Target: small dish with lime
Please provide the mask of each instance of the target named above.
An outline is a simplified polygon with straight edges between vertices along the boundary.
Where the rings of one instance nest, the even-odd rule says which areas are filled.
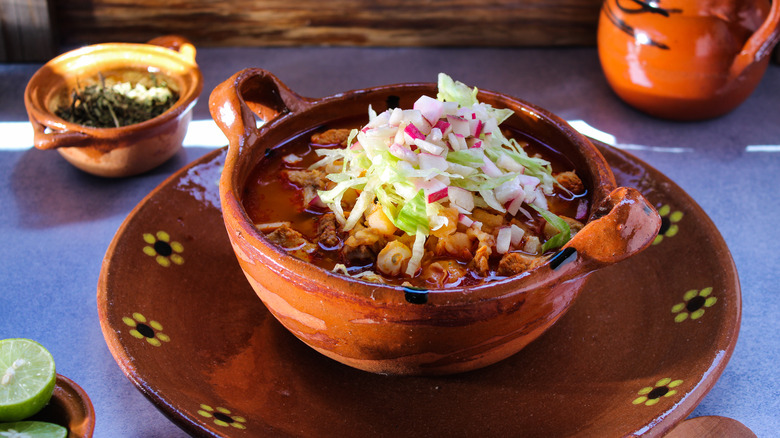
[[[40,343],[29,339],[15,338],[0,340],[0,437],[51,438],[67,437],[74,438],[90,438],[94,430],[95,415],[91,401],[84,390],[71,380],[57,373],[53,357]]]

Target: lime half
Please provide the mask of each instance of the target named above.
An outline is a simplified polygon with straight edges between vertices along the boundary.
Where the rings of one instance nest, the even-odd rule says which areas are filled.
[[[52,395],[56,380],[55,362],[52,356],[45,348],[35,341],[17,338],[0,340],[0,421],[18,421],[34,415],[48,403]]]
[[[22,422],[0,423],[0,438],[67,438],[68,432],[65,427],[51,423],[34,421],[20,421]]]

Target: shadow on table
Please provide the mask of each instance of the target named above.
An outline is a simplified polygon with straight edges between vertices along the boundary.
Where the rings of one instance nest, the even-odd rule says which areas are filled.
[[[59,154],[52,151],[43,151],[32,148],[21,153],[10,177],[10,187],[18,210],[19,226],[23,228],[45,228],[62,224],[90,221],[101,218],[117,215],[126,215],[146,195],[169,176],[188,163],[213,149],[202,147],[187,147],[178,152],[175,156],[161,166],[146,173],[132,177],[115,179],[93,176],[77,169],[64,160]]]

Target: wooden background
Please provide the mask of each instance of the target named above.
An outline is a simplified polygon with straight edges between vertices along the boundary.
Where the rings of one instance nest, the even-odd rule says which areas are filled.
[[[157,36],[174,33],[187,37],[199,47],[227,45],[248,46],[340,45],[377,46],[595,46],[599,12],[602,0],[230,0],[0,0],[0,62],[41,62],[52,58],[66,47],[112,41],[145,42]],[[780,47],[774,53],[774,62],[780,62]]]
[[[0,0],[4,47],[15,39],[14,50],[5,50],[8,60],[24,56],[45,60],[60,47],[110,41],[144,42],[156,36],[173,33],[185,36],[199,46],[239,45],[248,46],[337,45],[380,46],[548,46],[595,45],[600,0],[252,0],[12,0]],[[43,48],[46,38],[50,38],[52,48]],[[6,23],[18,30],[9,33]],[[32,34],[40,36],[33,41]]]

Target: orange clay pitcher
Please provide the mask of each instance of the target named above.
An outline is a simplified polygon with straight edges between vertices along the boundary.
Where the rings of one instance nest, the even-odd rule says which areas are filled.
[[[619,97],[631,105],[653,116],[678,120],[699,120],[720,116],[737,107],[752,93],[766,70],[772,49],[780,38],[780,1],[757,0],[605,0],[601,10],[598,31],[598,51],[603,70],[610,85]]]

